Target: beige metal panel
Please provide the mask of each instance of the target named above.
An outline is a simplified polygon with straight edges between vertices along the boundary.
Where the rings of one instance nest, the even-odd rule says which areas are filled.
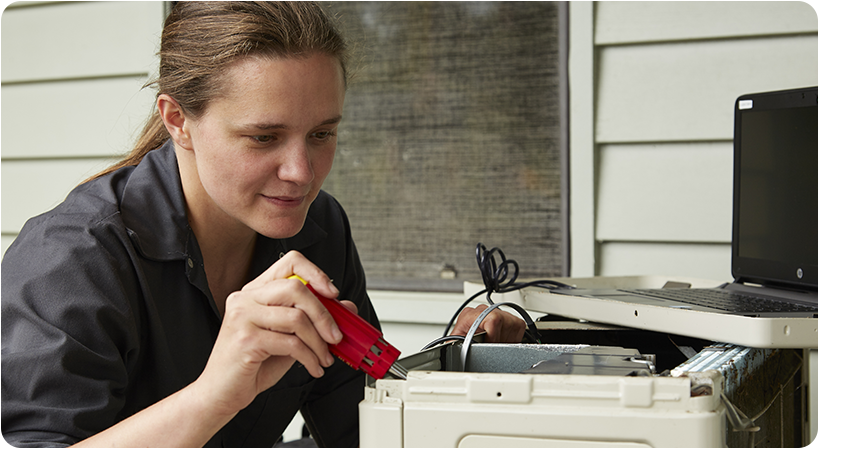
[[[597,2],[595,40],[597,45],[722,38],[729,37],[808,33],[818,31],[818,17],[813,7],[803,2],[734,2],[650,2]]]
[[[738,96],[748,93],[818,85],[818,41],[816,36],[795,36],[788,37],[609,47],[603,48],[599,53],[599,75],[597,85],[596,142],[639,142],[731,139],[733,131],[733,103]]]
[[[670,275],[680,277],[691,277],[722,281],[731,281],[731,244],[669,244],[625,242],[610,242],[599,245],[600,276],[661,275]]]
[[[127,77],[107,79],[4,85],[2,89],[2,157],[4,161],[14,158],[34,158],[82,156],[111,156],[127,152],[151,110],[154,99],[154,90],[141,88],[148,78],[142,77]]]
[[[712,143],[681,143],[671,144],[605,145],[600,147],[597,195],[597,241],[638,241],[731,242],[732,174],[733,150],[731,142]]]
[[[52,4],[45,6],[14,8],[4,11],[2,18],[2,83],[23,81],[154,73],[157,69],[157,52],[163,15],[163,2],[70,2]]]
[[[2,165],[2,197],[0,201],[2,208],[2,230],[4,234],[17,233],[29,218],[49,210],[61,202],[66,196],[68,192],[87,177],[105,168],[116,159],[92,159],[56,160],[40,160],[4,161]]]

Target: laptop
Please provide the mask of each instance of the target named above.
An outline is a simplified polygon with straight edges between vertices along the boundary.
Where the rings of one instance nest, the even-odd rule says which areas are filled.
[[[817,87],[742,95],[736,101],[734,111],[734,179],[731,271],[733,282],[711,288],[692,288],[675,282],[658,289],[636,290],[604,289],[562,289],[540,292],[533,290],[522,294],[526,309],[559,313],[591,321],[627,326],[759,348],[818,348],[818,246]],[[727,301],[714,298],[730,297]],[[701,297],[697,301],[686,297]]]

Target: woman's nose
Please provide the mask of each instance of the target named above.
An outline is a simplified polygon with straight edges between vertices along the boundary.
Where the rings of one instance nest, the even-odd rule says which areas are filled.
[[[278,178],[284,181],[292,182],[302,186],[309,184],[313,181],[314,177],[313,166],[309,149],[307,143],[302,140],[298,140],[289,144],[284,151],[278,169]]]

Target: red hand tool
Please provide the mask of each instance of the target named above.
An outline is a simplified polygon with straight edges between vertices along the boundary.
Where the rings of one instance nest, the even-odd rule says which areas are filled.
[[[361,317],[344,307],[339,301],[325,297],[316,292],[313,287],[300,277],[294,275],[288,278],[296,278],[307,286],[310,291],[315,295],[332,316],[343,334],[342,340],[336,345],[329,344],[330,351],[336,356],[355,369],[359,369],[376,379],[382,378],[387,372],[391,372],[394,376],[405,379],[407,371],[396,361],[401,352],[382,338],[382,332],[375,328]]]

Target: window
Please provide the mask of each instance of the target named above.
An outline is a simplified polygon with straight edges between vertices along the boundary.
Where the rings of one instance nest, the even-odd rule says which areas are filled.
[[[346,36],[357,45],[354,63],[358,70],[348,89],[336,160],[324,188],[340,201],[348,213],[371,289],[462,291],[462,281],[480,279],[475,256],[476,243],[500,248],[520,265],[520,278],[566,276],[568,262],[566,176],[566,95],[566,32],[558,17],[566,17],[565,5],[545,2],[339,2],[330,6],[342,22]]]

